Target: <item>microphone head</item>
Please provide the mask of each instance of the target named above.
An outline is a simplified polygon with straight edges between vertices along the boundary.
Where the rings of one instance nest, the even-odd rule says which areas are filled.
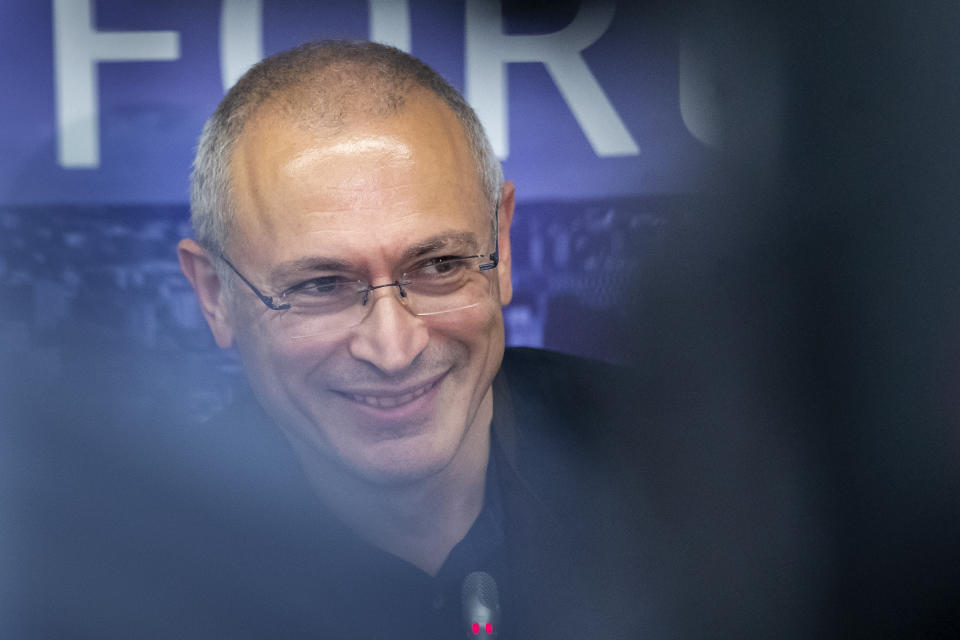
[[[486,572],[478,571],[470,574],[463,580],[462,594],[463,615],[469,637],[477,637],[494,638],[499,630],[500,622],[500,610],[498,589],[495,580]]]

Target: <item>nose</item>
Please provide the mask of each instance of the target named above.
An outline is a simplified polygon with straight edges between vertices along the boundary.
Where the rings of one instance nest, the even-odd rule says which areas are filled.
[[[370,298],[367,304],[373,305],[369,316],[357,327],[353,336],[349,343],[349,351],[354,358],[368,362],[385,374],[396,374],[406,369],[426,347],[429,340],[429,333],[424,321],[411,313],[401,301],[399,288],[391,287],[370,291]]]

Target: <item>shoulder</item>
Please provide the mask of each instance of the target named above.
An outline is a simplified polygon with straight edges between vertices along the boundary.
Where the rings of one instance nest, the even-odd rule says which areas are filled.
[[[579,382],[589,384],[592,379],[606,380],[620,378],[629,375],[630,369],[600,361],[543,349],[520,347],[512,347],[505,350],[502,369],[507,375],[525,377],[532,382],[545,376],[554,382],[561,381]]]
[[[525,348],[511,348],[506,350],[495,394],[508,395],[512,410],[529,426],[533,413],[550,421],[553,430],[567,428],[576,430],[588,428],[602,422],[608,427],[614,427],[635,413],[638,386],[636,373],[629,368],[546,350]]]
[[[515,467],[549,503],[554,495],[561,504],[567,495],[578,494],[589,487],[623,485],[625,480],[618,477],[632,467],[635,456],[629,453],[642,446],[646,412],[632,371],[615,365],[543,350],[529,349],[507,349],[499,376],[494,384],[494,433],[500,445],[512,459]]]

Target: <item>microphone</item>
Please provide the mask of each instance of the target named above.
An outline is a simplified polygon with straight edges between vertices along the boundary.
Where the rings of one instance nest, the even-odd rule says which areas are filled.
[[[467,626],[468,637],[474,638],[478,637],[495,638],[499,630],[500,622],[500,610],[498,590],[494,579],[487,572],[477,571],[470,574],[464,579],[462,587],[462,603],[464,620]]]

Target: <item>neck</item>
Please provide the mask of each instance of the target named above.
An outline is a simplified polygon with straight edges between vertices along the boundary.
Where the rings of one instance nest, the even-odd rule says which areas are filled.
[[[392,485],[374,484],[325,461],[304,443],[293,443],[300,461],[320,498],[348,527],[368,542],[418,567],[430,575],[435,576],[451,550],[466,534],[483,507],[486,472],[490,451],[490,423],[492,415],[492,398],[489,394],[481,405],[453,459],[439,472],[418,480]]]

